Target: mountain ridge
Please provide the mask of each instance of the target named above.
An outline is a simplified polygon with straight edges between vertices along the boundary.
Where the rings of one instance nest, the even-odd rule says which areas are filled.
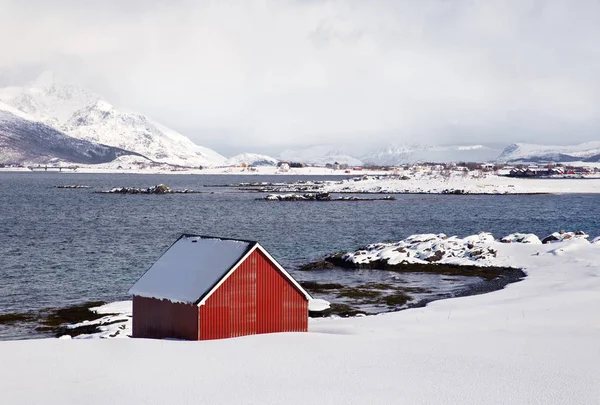
[[[218,166],[223,164],[226,158],[211,149],[197,145],[186,137],[140,113],[121,111],[92,91],[77,84],[64,82],[50,72],[45,72],[34,81],[23,87],[10,87],[0,89],[0,100],[10,106],[29,115],[47,125],[74,138],[134,152],[156,162],[189,167]]]
[[[542,163],[565,162],[574,162],[578,161],[587,162],[600,162],[600,141],[591,141],[580,144],[563,146],[553,145],[545,145],[522,143],[514,143],[507,146],[497,160],[499,162],[523,162]]]
[[[142,155],[118,148],[73,138],[34,118],[5,104],[0,101],[0,163],[9,164],[42,164],[54,162],[63,162],[81,164],[97,164],[110,162],[121,156],[130,155],[145,159]]]

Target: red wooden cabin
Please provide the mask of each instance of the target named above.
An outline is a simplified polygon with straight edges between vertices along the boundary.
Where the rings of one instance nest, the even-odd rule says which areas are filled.
[[[185,234],[180,237],[135,284],[128,292],[133,295],[133,338],[174,338],[190,340],[216,339],[271,332],[305,332],[308,326],[308,304],[311,297],[266,251],[258,242],[217,238]]]

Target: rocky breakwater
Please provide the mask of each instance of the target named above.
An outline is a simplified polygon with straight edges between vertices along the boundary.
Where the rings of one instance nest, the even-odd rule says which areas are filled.
[[[172,194],[181,194],[198,193],[202,193],[194,190],[185,189],[181,190],[174,190],[163,184],[159,184],[157,185],[145,188],[131,187],[116,187],[111,189],[107,191],[100,191],[97,193],[110,194]]]
[[[381,200],[390,201],[396,200],[394,196],[389,196],[381,198],[366,198],[354,196],[342,197],[332,197],[330,193],[306,193],[304,194],[270,194],[263,198],[259,198],[256,200],[275,201],[328,201],[326,202],[335,201],[383,201]]]

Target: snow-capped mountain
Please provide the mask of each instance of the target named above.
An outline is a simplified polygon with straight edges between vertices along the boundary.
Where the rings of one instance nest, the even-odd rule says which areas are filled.
[[[119,110],[93,92],[78,85],[62,81],[51,73],[45,73],[26,87],[11,87],[0,89],[0,100],[19,110],[29,114],[44,123],[75,138],[98,143],[136,152],[154,161],[184,166],[216,166],[224,164],[226,158],[211,149],[199,146],[183,135],[154,121],[142,114]]]
[[[596,162],[600,162],[600,141],[591,141],[579,145],[563,146],[539,145],[534,144],[518,143],[507,146],[497,160],[501,162],[534,162],[538,163],[553,162],[571,162],[575,161]]]
[[[345,153],[342,151],[331,146],[320,145],[297,150],[286,150],[281,153],[278,160],[289,162],[297,162],[309,164],[320,165],[332,164],[336,162],[342,164],[347,164],[353,166],[358,166],[362,165],[362,161]]]
[[[279,161],[276,159],[267,155],[254,153],[243,153],[232,157],[226,160],[225,164],[229,166],[246,164],[250,166],[277,166]]]
[[[399,146],[390,146],[362,157],[362,161],[366,164],[389,166],[421,162],[443,163],[460,162],[485,162],[495,160],[500,153],[500,150],[481,145],[470,145],[466,146],[454,145],[437,146],[433,145],[401,145]]]
[[[155,161],[184,166],[208,166],[223,165],[225,158],[213,150],[196,145],[186,137],[156,122],[141,114],[120,111],[105,101],[97,100],[96,102],[75,112],[72,116],[63,126],[66,133],[78,138],[131,150],[141,153]]]
[[[41,164],[62,162],[86,164],[98,164],[112,161],[121,156],[133,155],[143,160],[143,156],[118,148],[93,143],[71,137],[61,132],[23,112],[0,102],[0,163],[8,164],[12,163]]]
[[[0,88],[0,101],[20,110],[42,122],[58,129],[79,109],[93,103],[100,98],[97,94],[74,83],[69,83],[62,81],[51,72],[44,72],[34,81],[23,87],[12,87]]]

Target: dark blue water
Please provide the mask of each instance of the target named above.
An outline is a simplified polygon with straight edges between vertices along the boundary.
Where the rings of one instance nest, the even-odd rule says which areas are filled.
[[[290,181],[298,179],[290,176],[147,175],[40,173],[5,173],[0,174],[0,313],[21,312],[97,299],[110,301],[127,298],[127,290],[182,232],[257,240],[277,259],[293,272],[299,266],[332,252],[357,248],[368,243],[400,239],[415,233],[442,233],[463,236],[487,230],[499,237],[515,232],[532,232],[542,237],[557,230],[583,230],[594,236],[600,235],[600,195],[472,196],[398,195],[396,201],[350,202],[341,203],[256,201],[258,194],[234,192],[230,189],[203,187],[246,181]],[[107,195],[93,192],[119,186],[150,186],[161,183],[176,188],[187,188],[215,193],[172,195]],[[86,184],[94,189],[56,189],[55,185]],[[326,179],[315,176],[301,179]]]

